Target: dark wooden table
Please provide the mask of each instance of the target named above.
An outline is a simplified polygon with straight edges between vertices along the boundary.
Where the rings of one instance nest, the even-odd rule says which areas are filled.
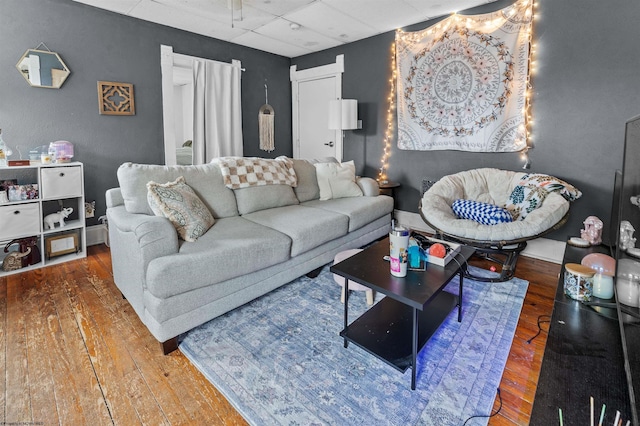
[[[380,194],[385,195],[392,196],[394,203],[394,212],[397,206],[396,195],[396,189],[402,185],[400,183],[387,181],[385,182],[380,182],[378,183],[380,191]],[[394,213],[392,213],[393,218]]]
[[[389,239],[385,238],[359,253],[331,267],[330,271],[346,278],[345,293],[344,329],[339,333],[344,339],[345,349],[352,342],[402,372],[412,366],[412,376],[411,389],[415,390],[417,354],[453,309],[458,305],[458,321],[461,321],[461,310],[463,286],[463,273],[467,265],[467,260],[474,254],[474,249],[463,245],[459,254],[444,267],[428,264],[425,271],[408,271],[406,277],[399,278],[391,275],[389,263],[382,258],[389,253]],[[348,325],[348,285],[349,279],[388,296],[369,309],[352,323]],[[455,295],[442,291],[452,278],[460,274],[459,295]]]
[[[607,404],[603,425],[612,425],[616,416],[616,411],[620,411],[624,426],[628,420],[632,421],[629,390],[625,372],[625,364],[620,327],[615,308],[607,308],[588,306],[565,295],[563,282],[564,272],[563,266],[559,279],[549,331],[531,416],[530,425],[559,425],[559,409],[562,409],[564,425],[590,425],[590,397],[594,397],[595,424],[598,424],[602,405]],[[580,263],[583,257],[590,253],[600,253],[609,254],[608,247],[596,246],[588,248],[578,248],[567,245],[562,263]],[[613,299],[605,302],[616,303]]]

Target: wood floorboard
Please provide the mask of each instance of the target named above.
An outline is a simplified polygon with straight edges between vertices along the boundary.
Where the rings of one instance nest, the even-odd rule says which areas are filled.
[[[81,407],[77,402],[77,390],[71,374],[69,365],[64,354],[63,333],[52,294],[58,291],[57,284],[52,282],[59,271],[50,271],[51,273],[39,281],[38,288],[42,296],[43,339],[42,346],[34,349],[47,353],[53,386],[53,395],[55,399],[55,406],[51,408],[52,416],[47,414],[45,418],[34,417],[29,421],[50,423],[54,425],[53,416],[54,408],[60,424],[82,424],[85,420]],[[39,407],[38,411],[46,411],[46,407]],[[81,356],[82,352],[75,355]]]
[[[48,292],[42,290],[35,279],[25,292],[25,297],[23,309],[28,320],[27,329],[27,361],[29,376],[32,418],[41,421],[45,419],[52,424],[60,423],[56,398],[56,382],[49,352],[41,349],[47,347],[47,325],[48,319],[55,314],[52,308],[52,304]],[[58,386],[63,385],[58,382]]]
[[[544,331],[534,338],[538,330],[538,320],[540,316],[551,315],[557,286],[557,280],[561,267],[560,265],[521,256],[517,265],[515,276],[529,281],[529,285],[511,348],[500,385],[502,401],[502,406],[498,414],[490,418],[488,424],[493,426],[504,425],[525,425],[529,423],[536,388],[547,337]],[[470,264],[488,269],[492,265],[488,260],[473,259]],[[500,403],[497,397],[492,408],[494,413],[499,409]],[[546,330],[545,324],[541,324],[541,329]]]
[[[6,362],[7,346],[7,329],[6,324],[8,324],[7,315],[7,279],[0,279],[0,367],[6,372],[7,368],[8,366]],[[6,424],[6,373],[2,376],[0,372],[0,424]]]
[[[7,331],[6,374],[6,405],[5,409],[7,421],[30,419],[31,417],[29,387],[29,380],[27,360],[26,321],[23,305],[23,295],[27,281],[20,275],[14,275],[8,278],[7,293],[7,324],[11,324],[11,332]]]
[[[87,258],[59,265],[0,278],[0,366],[5,367],[0,386],[0,423],[21,422],[40,422],[44,424],[145,425],[186,424],[243,425],[247,423],[224,397],[178,350],[167,356],[161,354],[159,343],[151,336],[113,282],[109,248],[101,245],[89,247]],[[515,275],[530,282],[500,386],[502,405],[500,412],[489,420],[490,425],[528,425],[547,336],[544,331],[528,342],[538,331],[538,317],[551,314],[560,265],[521,256]],[[470,263],[487,269],[490,265],[487,260],[474,260]],[[499,401],[496,397],[494,412],[498,409]]]
[[[109,411],[91,360],[91,355],[87,350],[86,342],[83,335],[74,310],[74,303],[65,290],[65,282],[68,278],[62,266],[57,269],[55,279],[46,282],[51,286],[51,293],[57,316],[60,335],[52,348],[56,350],[55,357],[56,364],[55,368],[62,368],[67,371],[66,380],[69,386],[76,391],[72,394],[73,400],[84,419],[83,423],[92,422],[99,424],[107,424],[111,421]]]

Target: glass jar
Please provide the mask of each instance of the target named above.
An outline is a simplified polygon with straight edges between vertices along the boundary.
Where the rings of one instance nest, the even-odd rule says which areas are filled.
[[[640,304],[640,263],[631,259],[620,259],[618,262],[618,270],[616,279],[617,301],[631,307],[638,307]]]
[[[595,275],[595,271],[588,267],[577,263],[565,263],[564,284],[564,291],[566,295],[573,299],[580,301],[590,301],[593,293],[593,276]]]

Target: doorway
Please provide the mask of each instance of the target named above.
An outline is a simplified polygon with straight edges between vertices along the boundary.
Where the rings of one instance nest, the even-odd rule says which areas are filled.
[[[186,55],[174,54],[171,46],[161,45],[161,59],[162,81],[164,138],[165,160],[165,165],[187,165],[193,163],[193,151],[192,147],[193,133],[193,77],[192,64],[193,58]]]
[[[240,94],[240,80],[241,62],[233,58],[231,64],[180,54],[174,53],[172,46],[161,45],[161,62],[165,164],[170,165],[202,164],[217,156],[232,155],[242,150],[242,132]],[[210,83],[215,79],[215,84]]]
[[[342,130],[330,130],[328,126],[329,118],[329,101],[342,98],[342,74],[344,70],[344,55],[337,55],[335,63],[299,71],[296,65],[291,66],[290,73],[290,79],[292,83],[292,104],[293,148],[294,158],[312,159],[326,157],[335,157],[338,161],[342,161]]]

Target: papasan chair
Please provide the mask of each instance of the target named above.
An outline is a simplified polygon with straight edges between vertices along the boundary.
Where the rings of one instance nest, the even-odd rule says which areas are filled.
[[[419,208],[423,220],[435,231],[438,238],[471,246],[476,249],[476,254],[502,265],[499,276],[490,278],[469,276],[473,279],[486,282],[496,282],[507,281],[514,276],[517,259],[529,240],[537,238],[561,227],[567,220],[571,200],[578,198],[582,193],[565,182],[547,175],[529,174],[492,168],[481,168],[461,172],[443,177],[424,192]],[[508,212],[516,219],[510,222],[493,224],[482,224],[475,220],[460,218],[454,212],[452,206],[456,200],[469,200],[501,207],[508,206],[512,209]],[[537,188],[529,187],[519,188],[520,193],[524,189],[542,194],[542,199],[534,200],[539,206],[524,214],[524,219],[519,220],[519,208],[513,209],[513,198],[509,199],[516,187],[531,184],[533,180]],[[532,179],[541,176],[548,179]]]

